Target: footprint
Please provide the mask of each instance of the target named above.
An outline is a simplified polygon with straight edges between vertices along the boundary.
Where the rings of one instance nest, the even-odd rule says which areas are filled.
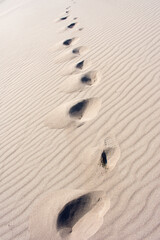
[[[110,137],[106,137],[106,139],[104,141],[103,152],[102,150],[100,161],[100,165],[104,168],[110,171],[112,171],[116,165],[120,157],[120,148],[114,136],[108,136]]]
[[[95,234],[99,229],[103,223],[103,218],[106,213],[110,207],[110,200],[103,191],[93,191],[73,190],[64,189],[47,194],[45,198],[44,197],[34,206],[30,216],[29,224],[30,236],[31,236],[30,240],[44,239],[47,240],[76,240],[86,240]]]
[[[75,65],[74,63],[69,65],[69,66],[66,67],[66,65],[62,71],[62,76],[71,75],[76,74],[82,72],[82,70],[87,70],[91,65],[91,61],[88,59],[84,59],[86,60],[83,60],[79,62]]]
[[[81,31],[85,28],[79,28],[79,31]]]
[[[66,27],[70,29],[71,29],[78,23],[74,22],[76,23],[71,23],[71,24]]]
[[[90,71],[88,72],[87,72],[82,75],[81,74],[71,75],[71,77],[67,79],[67,81],[61,85],[61,87],[62,91],[67,92],[81,91],[85,89],[86,87],[90,87],[94,85],[98,84],[101,78],[101,74],[97,71]]]
[[[98,135],[96,136],[95,141],[95,146],[90,147],[86,150],[84,150],[83,157],[83,158],[87,159],[88,162],[87,165],[90,166],[92,165],[92,170],[94,175],[94,172],[98,174],[98,171],[102,173],[108,172],[112,171],[115,167],[120,157],[121,152],[120,149],[119,145],[113,133],[109,133],[104,139],[100,140]],[[83,164],[87,164],[85,160],[85,163]],[[85,154],[85,158],[84,156]]]
[[[98,71],[90,71],[88,72],[83,75],[82,76],[80,80],[82,84],[91,86],[92,85],[99,82],[100,78],[100,75]]]
[[[75,44],[76,44],[79,39],[78,37],[73,37],[75,38],[71,38],[64,41],[63,44],[65,46],[69,46]]]
[[[63,54],[65,59],[66,56],[68,59],[68,55],[67,57],[65,52],[64,54],[64,48],[66,48],[66,49],[71,46],[75,44],[79,41],[79,38],[78,37],[74,37],[72,38],[66,39],[65,41],[61,42],[60,42],[56,44],[52,47],[51,47],[49,51],[51,52],[55,51],[53,52],[57,52],[59,53],[57,57],[55,59],[57,58],[58,61],[59,57],[61,60],[61,56],[60,56],[62,52],[62,56]]]
[[[85,60],[82,61],[76,64],[76,68],[82,70],[84,67]]]
[[[60,20],[62,20],[62,21],[67,19],[69,17],[67,16],[63,17],[61,17]]]
[[[70,38],[72,39],[68,39],[63,42],[63,45],[68,46],[70,46],[74,39],[75,38]]]
[[[52,129],[59,129],[77,126],[81,125],[81,124],[91,120],[95,118],[97,115],[100,109],[101,105],[101,100],[98,98],[89,98],[87,99],[79,100],[63,104],[58,107],[49,113],[46,117],[45,122],[45,126],[46,126]]]
[[[74,69],[74,73],[76,70],[76,72],[80,70],[81,71],[82,70],[86,70],[91,64],[90,60],[83,60],[79,62],[75,65]]]
[[[81,55],[88,51],[88,47],[84,46],[79,46],[81,47],[74,48],[72,51],[73,54],[77,55]]]
[[[79,56],[87,52],[88,51],[88,47],[83,46],[79,46],[81,47],[78,47],[74,49],[70,52],[71,51],[65,52],[61,52],[55,59],[57,63],[61,63],[66,61],[70,61]],[[73,44],[75,44],[79,38],[74,38],[74,42],[73,40],[71,41],[67,41],[65,40],[59,47],[57,46],[56,45],[56,50],[61,50],[62,47],[65,46],[63,47],[67,48]],[[52,47],[52,51],[54,49],[55,51],[55,47],[53,49]],[[71,40],[69,39],[68,39],[67,40]],[[67,45],[68,44],[70,45]]]

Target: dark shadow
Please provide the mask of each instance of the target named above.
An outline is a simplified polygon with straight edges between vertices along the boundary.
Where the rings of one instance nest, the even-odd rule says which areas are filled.
[[[76,48],[72,50],[72,53],[77,54],[79,54],[79,48]]]
[[[90,78],[86,76],[85,76],[81,78],[81,82],[84,83],[90,84],[91,82],[91,78]]]
[[[64,41],[63,44],[63,45],[68,46],[72,43],[73,39],[68,39]]]
[[[68,24],[67,28],[71,28],[70,29],[74,27],[76,24],[77,23],[73,23],[69,25]]]
[[[104,150],[101,155],[101,162],[102,166],[106,166],[107,164],[107,159],[106,152]]]
[[[60,20],[65,20],[69,17],[67,16],[65,17],[60,18]]]
[[[72,107],[70,108],[69,113],[71,117],[74,117],[80,119],[83,117],[83,114],[87,106],[88,102],[88,100],[84,100],[78,103]]]
[[[84,60],[80,62],[76,65],[76,68],[81,69],[83,68]]]
[[[91,196],[90,194],[85,194],[78,198],[71,201],[67,203],[59,213],[58,215],[57,222],[57,229],[59,230],[63,228],[65,229],[67,228],[71,230],[67,232],[72,232],[72,229],[75,224],[81,217],[88,212],[88,208],[90,204]]]

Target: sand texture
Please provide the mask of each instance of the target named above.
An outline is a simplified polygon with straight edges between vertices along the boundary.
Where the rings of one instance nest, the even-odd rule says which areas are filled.
[[[1,55],[0,72],[0,179],[0,240],[156,240],[160,240],[160,0],[5,0],[1,0],[0,5],[0,51]]]

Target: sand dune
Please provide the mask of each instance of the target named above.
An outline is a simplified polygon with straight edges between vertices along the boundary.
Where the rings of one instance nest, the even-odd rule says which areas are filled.
[[[160,74],[160,20],[160,0],[118,0],[64,0],[58,1],[8,0],[0,2],[0,49],[2,57],[1,65],[1,119],[0,130],[1,134],[0,189],[0,240],[69,239],[118,240],[159,240],[160,230],[160,188],[159,184],[160,176],[160,163],[159,159],[160,151]],[[62,220],[67,208],[69,211],[68,219]],[[72,210],[75,217],[71,217]]]

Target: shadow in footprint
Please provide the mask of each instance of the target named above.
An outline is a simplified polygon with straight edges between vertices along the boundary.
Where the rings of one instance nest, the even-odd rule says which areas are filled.
[[[71,24],[66,27],[70,29],[71,29],[78,23],[71,23]]]
[[[91,64],[90,60],[86,60],[88,59],[84,60],[83,60],[79,62],[75,65],[75,71],[73,71],[73,73],[78,72],[80,72],[82,70],[86,70]]]
[[[100,161],[103,167],[107,165],[107,158],[106,153],[103,149],[103,151],[101,155],[101,160]]]
[[[77,63],[76,65],[73,63],[68,66],[64,66],[64,69],[62,71],[62,76],[64,76],[68,75],[69,79],[71,75],[71,79],[73,75],[73,74],[77,74],[76,75],[80,73],[81,72],[85,70],[91,66],[91,61],[88,59],[84,59],[86,60],[83,60]],[[76,76],[75,76],[74,80],[75,79],[78,77]],[[67,80],[68,82],[68,79]]]
[[[120,149],[119,145],[113,133],[111,133],[103,139],[101,141],[99,134],[97,135],[96,136],[94,140],[94,145],[89,147],[85,150],[84,151],[82,155],[83,157],[83,159],[87,159],[88,160],[83,163],[85,167],[86,168],[90,166],[90,173],[91,171],[93,175],[97,174],[98,176],[96,177],[98,177],[104,173],[104,178],[106,173],[112,171],[115,167],[120,157],[121,152]]]
[[[106,145],[106,141],[105,139],[105,144],[103,150],[101,154],[100,161],[100,165],[105,168],[109,170],[109,171],[113,170],[113,169],[115,166],[117,162],[120,157],[120,149],[118,144],[115,139],[115,138],[111,137],[113,138],[111,139],[108,138],[109,142],[110,141],[109,145],[108,142]]]
[[[61,42],[60,42],[56,44],[52,47],[51,47],[49,51],[51,52],[55,51],[53,52],[58,52],[57,57],[56,55],[55,60],[60,61],[62,61],[66,59],[67,60],[71,58],[74,58],[73,53],[72,55],[71,50],[69,51],[64,51],[65,48],[66,50],[70,48],[69,47],[75,44],[76,44],[79,39],[78,37],[73,37],[75,38],[66,39],[65,41]]]
[[[86,87],[90,87],[98,84],[101,78],[101,76],[100,72],[96,71],[89,71],[82,75],[81,74],[71,75],[72,76],[68,78],[65,83],[64,82],[61,86],[62,91],[67,92],[81,91],[85,89]],[[82,61],[79,66],[80,68],[83,67]]]
[[[96,82],[96,84],[100,81],[101,75],[100,77],[100,72],[96,71],[90,71],[88,72],[83,75],[82,76],[80,80],[83,85],[88,85],[90,86],[95,84]]]
[[[81,119],[87,106],[88,102],[88,100],[84,100],[78,103],[72,107],[70,108],[69,113],[71,117],[73,117],[77,119]]]
[[[84,65],[84,60],[76,64],[76,68],[82,70]]]
[[[72,51],[73,54],[76,55],[80,55],[86,52],[87,52],[88,48],[89,47],[83,46],[79,46],[81,47],[74,48]]]
[[[59,51],[59,53],[55,58],[55,62],[59,63],[63,63],[67,61],[69,62],[70,61],[77,57],[78,57],[83,54],[85,54],[88,50],[88,48],[84,46],[80,47],[78,47],[75,51],[75,53],[74,54],[72,49],[70,52],[69,47],[71,46],[75,44],[76,44],[79,39],[80,38],[74,38],[72,39],[68,39],[61,43],[61,45],[59,44],[53,48],[52,46],[52,50],[54,50]],[[67,69],[69,69],[65,72],[69,72],[71,73],[76,70],[74,67],[73,71],[72,69],[73,68],[69,66]],[[63,50],[65,46],[66,49],[68,48],[68,51],[62,51],[60,52],[59,50]],[[72,72],[70,72],[71,70],[72,70]],[[64,76],[64,73],[63,74]]]
[[[58,215],[57,222],[57,228],[58,232],[59,230],[64,228],[66,232],[66,228],[67,229],[67,233],[71,233],[72,231],[72,229],[76,222],[85,214],[90,210],[91,206],[90,207],[91,198],[91,194],[87,194],[80,196],[80,197],[69,202],[65,205]]]
[[[86,214],[93,210],[96,206],[100,205],[104,206],[103,205],[101,202],[105,201],[101,199],[106,199],[106,198],[103,192],[97,191],[93,192],[90,192],[79,197],[75,199],[74,199],[66,204],[59,213],[58,215],[57,222],[57,230],[60,231],[60,234],[62,238],[65,237],[67,237],[67,235],[72,233],[72,231],[74,235],[74,227],[84,216],[88,217],[87,216]],[[108,203],[106,205],[108,211],[110,203],[107,199]],[[90,221],[90,218],[88,218],[88,221]],[[95,213],[99,213],[97,212],[95,211]],[[78,230],[81,231],[81,229]]]
[[[68,102],[70,103],[63,104],[58,107],[49,113],[46,117],[45,122],[45,126],[49,127],[50,128],[59,129],[71,127],[76,127],[81,125],[81,124],[91,120],[95,118],[97,115],[100,109],[101,105],[101,100],[98,98],[90,98],[88,99],[84,99],[80,101]]]
[[[64,41],[63,44],[65,46],[69,46],[76,43],[79,39],[78,37],[73,37],[75,38],[71,38]]]
[[[60,20],[62,21],[67,19],[69,17],[67,16],[65,17],[61,17]]]
[[[71,45],[72,41],[73,43],[73,37],[72,39],[68,39],[63,42],[63,45],[67,46]]]

